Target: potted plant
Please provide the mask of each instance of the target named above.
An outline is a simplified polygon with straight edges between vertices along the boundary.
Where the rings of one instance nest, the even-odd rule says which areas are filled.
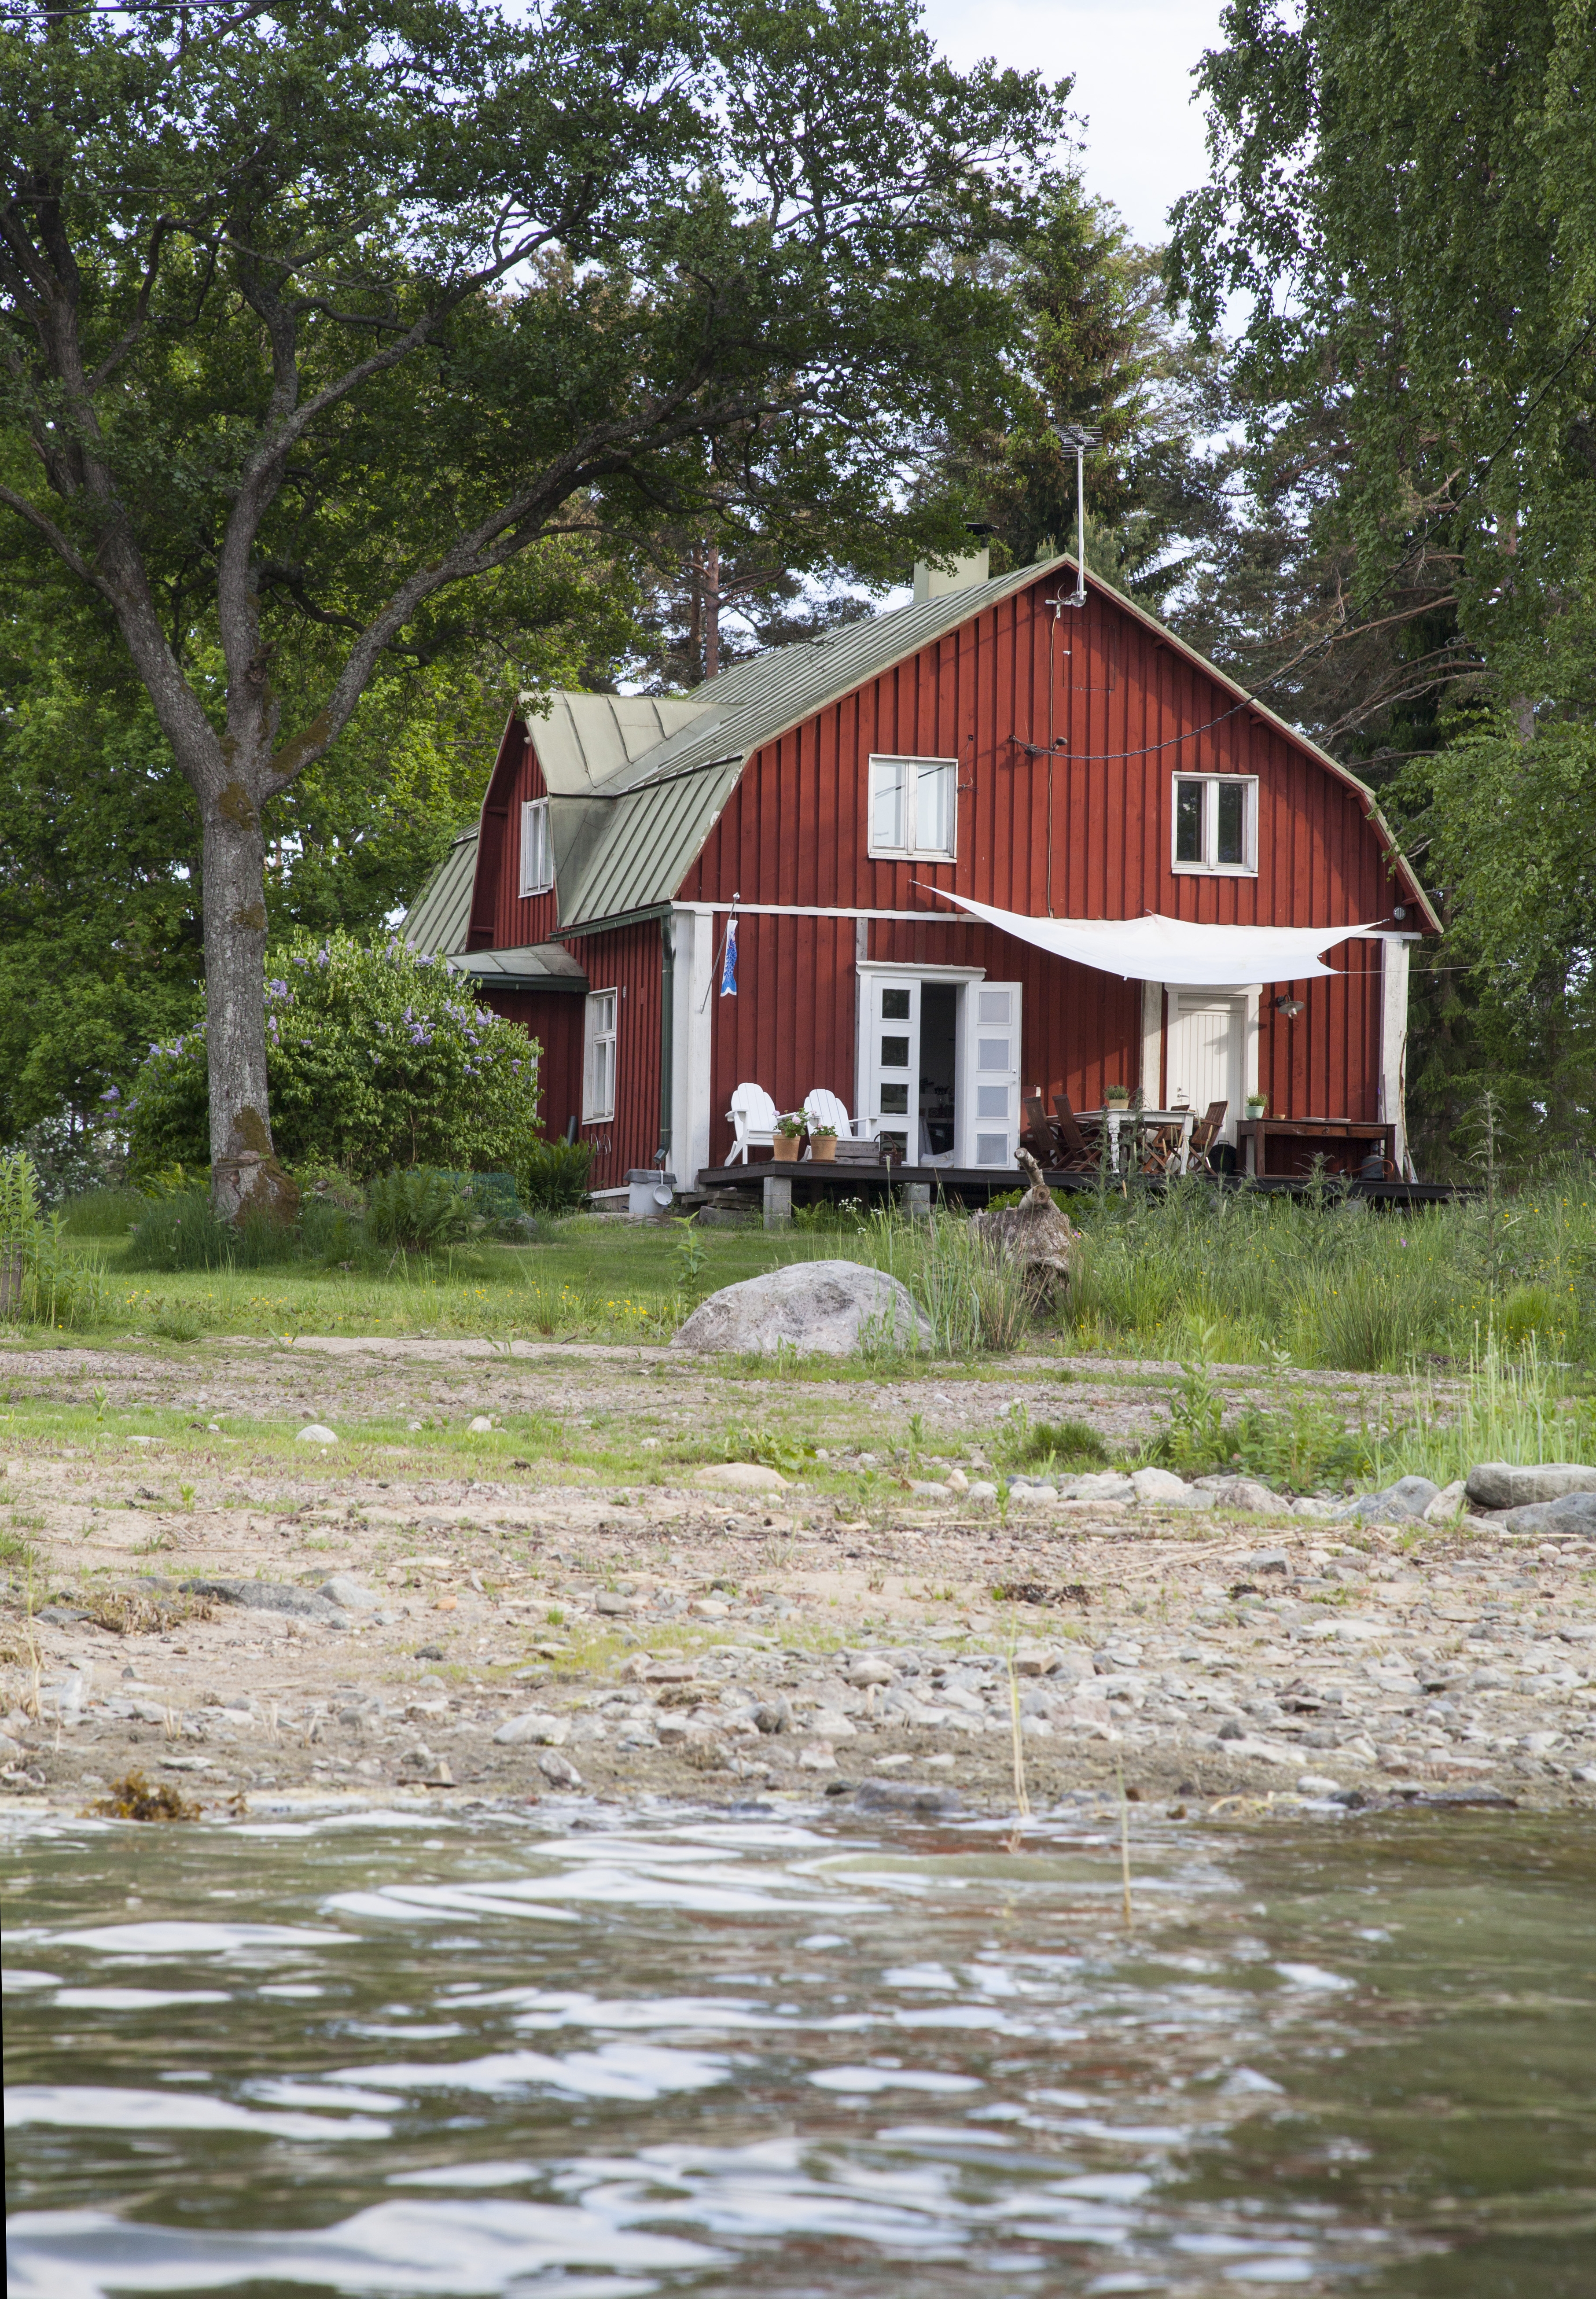
[[[1267,1116],[1268,1105],[1267,1097],[1255,1093],[1247,1096],[1245,1105],[1248,1119],[1255,1121]]]
[[[1107,1106],[1110,1108],[1125,1109],[1129,1106],[1130,1090],[1121,1083],[1107,1086],[1105,1097]]]
[[[828,1125],[810,1125],[809,1135],[810,1158],[815,1162],[835,1162],[837,1135],[835,1127]]]
[[[802,1112],[786,1114],[778,1117],[773,1131],[773,1156],[777,1162],[795,1162],[807,1129]]]

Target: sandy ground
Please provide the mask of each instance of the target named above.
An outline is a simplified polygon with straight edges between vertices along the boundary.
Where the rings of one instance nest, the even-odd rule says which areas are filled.
[[[982,1477],[1005,1411],[1082,1418],[1118,1445],[1153,1424],[1174,1367],[1091,1361],[1003,1364],[887,1381],[769,1382],[660,1350],[310,1340],[288,1348],[237,1340],[190,1349],[8,1349],[0,1363],[12,1405],[94,1406],[97,1433],[6,1435],[0,1509],[37,1553],[30,1589],[14,1568],[4,1611],[0,1783],[14,1803],[83,1809],[134,1769],[209,1811],[311,1796],[496,1802],[569,1793],[611,1797],[958,1794],[970,1808],[1001,1810],[1104,1786],[1188,1807],[1470,1799],[1596,1809],[1596,1578],[1590,1543],[1168,1512],[1098,1503],[1020,1509],[913,1491],[956,1467]],[[819,1450],[785,1490],[714,1491],[671,1448],[735,1424],[778,1428]],[[194,1579],[281,1589],[285,1611],[181,1591]],[[1352,1404],[1398,1383],[1300,1374]],[[457,1440],[478,1415],[506,1424],[473,1456]],[[332,1448],[292,1441],[305,1420],[338,1432]],[[1259,1376],[1233,1374],[1235,1399]]]

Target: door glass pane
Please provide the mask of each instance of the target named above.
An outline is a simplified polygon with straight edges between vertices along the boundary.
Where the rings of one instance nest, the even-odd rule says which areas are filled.
[[[977,1068],[984,1072],[1006,1072],[1011,1067],[1009,1042],[1006,1038],[982,1038],[977,1041]]]
[[[1005,1119],[1009,1114],[1009,1088],[1005,1085],[978,1085],[977,1089],[977,1116],[982,1119]]]
[[[907,1082],[883,1082],[880,1088],[880,1115],[908,1115],[908,1100],[909,1087]]]
[[[908,1036],[882,1036],[880,1043],[880,1061],[883,1067],[908,1068],[910,1058],[910,1041]]]
[[[1221,781],[1217,786],[1218,808],[1218,861],[1223,865],[1239,866],[1244,864],[1244,819],[1245,785],[1238,781]]]
[[[883,989],[881,1011],[884,1020],[909,1020],[910,1014],[910,993],[908,988],[889,988]]]
[[[955,761],[919,762],[915,844],[919,851],[952,855],[954,846]]]
[[[977,1136],[977,1164],[981,1165],[1007,1166],[1010,1162],[1008,1137],[1006,1133],[978,1133]]]
[[[871,843],[877,849],[903,849],[907,844],[907,763],[890,759],[872,761],[872,800]]]
[[[881,1128],[877,1137],[883,1143],[891,1144],[902,1162],[907,1162],[907,1152],[908,1136],[905,1131]]]
[[[1010,993],[1005,991],[993,991],[982,990],[978,994],[978,1023],[982,1025],[1005,1025],[1010,1020]]]
[[[1176,859],[1180,862],[1201,863],[1204,859],[1202,849],[1202,810],[1204,785],[1200,780],[1176,780]]]

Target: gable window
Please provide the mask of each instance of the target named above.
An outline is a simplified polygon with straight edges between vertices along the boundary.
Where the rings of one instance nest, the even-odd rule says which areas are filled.
[[[1173,780],[1173,867],[1176,871],[1231,875],[1257,874],[1258,778],[1231,775],[1202,776],[1176,775]]]
[[[586,999],[583,1114],[583,1123],[604,1123],[614,1119],[618,992],[612,989],[590,993]]]
[[[956,854],[957,793],[957,760],[873,756],[869,760],[869,856],[952,861]]]
[[[521,808],[520,893],[523,897],[543,894],[553,889],[553,876],[547,800],[524,802]]]

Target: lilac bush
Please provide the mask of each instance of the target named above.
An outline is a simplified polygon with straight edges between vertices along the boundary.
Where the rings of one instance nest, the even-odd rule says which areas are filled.
[[[278,1157],[290,1166],[312,1159],[338,1166],[358,1178],[411,1164],[518,1171],[537,1133],[540,1048],[520,1026],[478,1006],[467,979],[395,940],[374,944],[336,933],[302,935],[271,953],[266,994],[270,1115]],[[203,1166],[208,1160],[208,1086],[204,1024],[168,1043],[153,1046],[124,1108],[134,1172],[145,1174],[178,1164]]]

